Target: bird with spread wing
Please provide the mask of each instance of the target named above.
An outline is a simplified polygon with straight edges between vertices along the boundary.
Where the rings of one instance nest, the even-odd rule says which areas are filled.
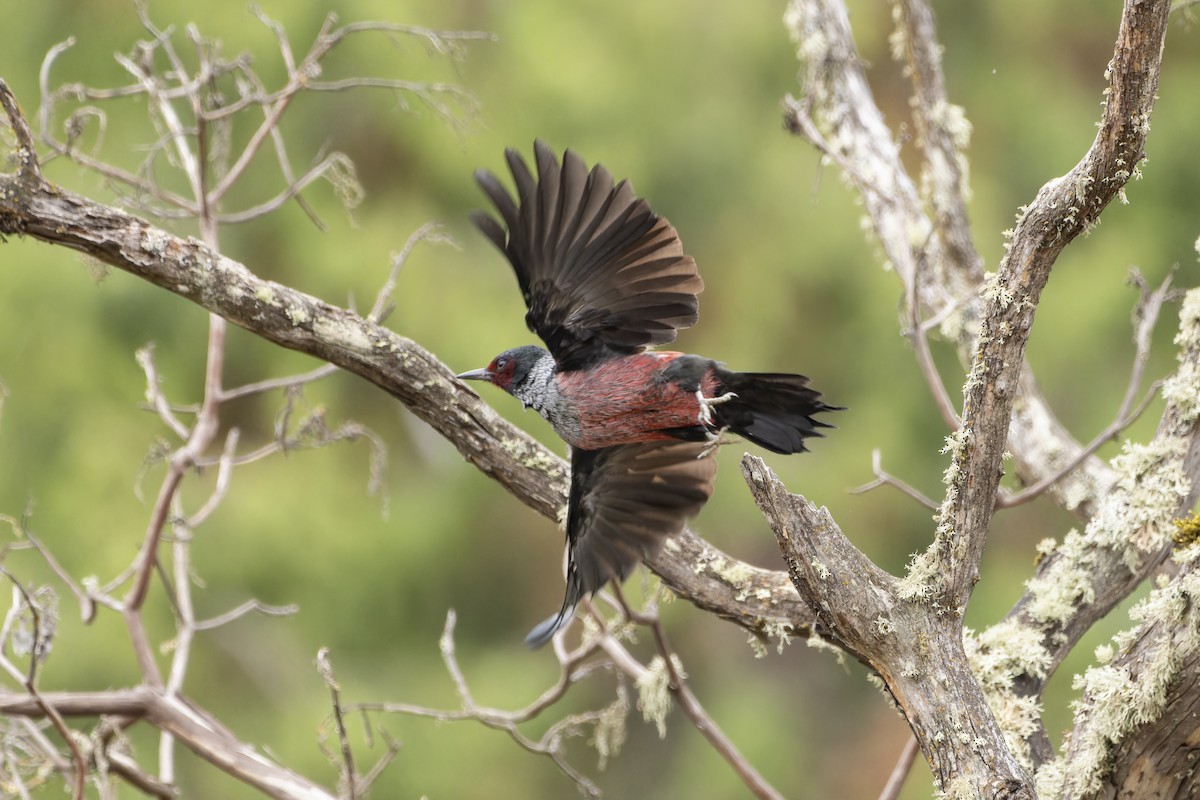
[[[649,349],[675,340],[678,330],[696,324],[702,280],[671,223],[655,214],[627,181],[616,182],[602,165],[589,169],[578,155],[567,149],[560,164],[550,147],[538,140],[534,146],[537,177],[513,148],[505,152],[518,194],[513,198],[494,174],[480,169],[475,178],[499,213],[500,221],[481,211],[472,215],[473,223],[499,248],[513,267],[527,308],[526,323],[547,347],[522,346],[498,354],[487,367],[458,375],[460,379],[489,381],[539,412],[571,447],[571,478],[566,523],[567,555],[566,594],[560,611],[533,629],[525,641],[540,647],[571,620],[578,603],[612,581],[621,581],[701,509],[712,493],[716,470],[713,442],[726,430],[783,455],[805,450],[804,440],[828,425],[813,416],[840,408],[826,405],[804,376],[784,373],[737,373],[706,357]]]

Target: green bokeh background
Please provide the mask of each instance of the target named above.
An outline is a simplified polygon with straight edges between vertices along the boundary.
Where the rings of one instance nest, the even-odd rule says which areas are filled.
[[[701,325],[680,335],[679,346],[747,369],[800,370],[847,412],[811,455],[767,460],[791,488],[828,507],[854,542],[893,572],[930,539],[930,512],[890,489],[852,496],[847,490],[870,480],[871,450],[881,448],[886,468],[936,497],[945,432],[898,328],[899,284],[862,232],[855,198],[807,145],[782,131],[779,104],[799,70],[778,3],[503,0],[265,2],[302,52],[330,9],[344,22],[375,19],[495,33],[454,64],[414,40],[365,39],[330,58],[326,75],[373,74],[458,83],[479,101],[455,126],[417,100],[376,91],[301,97],[283,123],[298,170],[320,151],[342,150],[354,160],[367,196],[349,221],[326,185],[305,193],[329,225],[322,234],[293,203],[265,221],[221,230],[222,250],[257,273],[337,303],[367,308],[409,233],[435,219],[460,246],[420,245],[403,270],[389,324],[458,369],[478,367],[503,348],[531,341],[509,267],[464,220],[481,199],[470,177],[475,167],[502,168],[502,148],[542,137],[626,176],[678,229],[706,279]],[[459,658],[480,703],[510,708],[527,704],[557,676],[552,656],[523,649],[521,635],[560,602],[560,533],[470,466],[396,402],[360,380],[340,374],[304,391],[306,408],[324,407],[332,425],[355,419],[377,432],[390,454],[382,494],[369,494],[369,450],[363,442],[289,454],[238,469],[229,496],[194,541],[197,615],[212,616],[249,598],[301,607],[290,619],[249,618],[198,637],[185,690],[240,735],[304,774],[330,785],[336,773],[316,745],[329,700],[312,660],[327,645],[346,701],[389,700],[448,707],[457,702],[436,650],[447,609],[457,610]],[[195,403],[202,384],[207,316],[196,307],[124,274],[103,271],[65,250],[13,238],[0,249],[0,379],[10,392],[0,419],[0,513],[33,508],[31,525],[75,577],[113,578],[137,552],[163,467],[142,467],[166,429],[147,411],[135,350],[151,342],[170,399]],[[1197,32],[1182,14],[1173,23],[1143,179],[1061,258],[1043,300],[1028,354],[1060,416],[1085,441],[1105,425],[1118,406],[1130,365],[1128,268],[1136,265],[1154,283],[1179,264],[1178,284],[1195,285],[1200,186]],[[1119,12],[1118,3],[998,1],[937,4],[949,93],[973,122],[971,217],[981,252],[993,270],[1017,207],[1072,166],[1092,139]],[[908,733],[858,667],[798,643],[758,661],[741,631],[677,602],[663,612],[698,695],[744,754],[789,798],[876,797]],[[551,798],[577,794],[550,762],[524,753],[498,731],[395,717],[382,723],[404,746],[373,796],[392,798]],[[113,55],[146,35],[125,0],[47,0],[0,29],[0,71],[31,115],[38,105],[37,72],[47,48],[73,35],[78,43],[55,64],[53,82],[124,83]],[[625,750],[601,774],[585,741],[571,742],[573,762],[597,778],[609,797],[743,798],[748,792],[678,712],[664,741],[633,711]],[[1064,535],[1074,520],[1044,501],[998,515],[968,621],[978,628],[998,619],[1021,592],[1039,538]],[[109,612],[87,627],[64,590],[61,623],[42,689],[103,689],[138,681],[122,622]],[[738,474],[740,447],[724,448],[718,492],[695,526],[719,546],[757,564],[780,566],[777,551]],[[148,11],[160,26],[194,23],[231,53],[249,52],[270,86],[282,72],[272,36],[240,3],[153,2]],[[878,97],[894,129],[907,128],[907,86],[888,54],[889,7],[855,2],[851,18]],[[317,363],[231,330],[226,386],[307,370]],[[138,100],[111,106],[103,157],[131,167],[154,137]],[[270,440],[279,394],[230,404],[223,418],[249,448]],[[1083,667],[1093,646],[1123,625],[1120,614],[1085,641],[1054,682],[1046,714],[1052,735],[1069,726],[1070,674]],[[250,791],[181,750],[178,779],[186,797],[251,797]],[[113,195],[96,177],[59,160],[46,169],[63,186],[104,200]],[[561,452],[547,426],[497,391],[484,395],[504,413]],[[1174,309],[1165,312],[1148,375],[1171,370]],[[30,583],[53,582],[31,553],[11,553],[4,563]],[[607,703],[604,679],[570,693],[564,712]],[[265,166],[233,198],[257,203],[278,187]],[[157,587],[148,612],[156,635],[170,635],[170,610]],[[184,505],[195,510],[213,486],[211,474],[185,482]],[[964,373],[940,345],[937,354],[955,397]],[[903,796],[929,796],[929,772],[919,765]],[[134,730],[139,757],[153,767],[157,739]],[[1152,434],[1160,402],[1129,433],[1140,441]],[[360,764],[379,753],[355,729]]]

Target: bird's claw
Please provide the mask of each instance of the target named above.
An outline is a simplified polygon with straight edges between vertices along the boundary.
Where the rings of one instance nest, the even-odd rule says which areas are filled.
[[[713,407],[730,401],[736,398],[737,394],[733,392],[728,392],[722,395],[710,398],[704,396],[701,390],[697,390],[696,395],[700,408],[700,423],[706,425],[710,425],[713,421],[714,417],[712,411]]]
[[[712,434],[711,432],[709,441],[697,456],[697,459],[702,459],[717,451],[721,445],[725,443],[723,436],[730,428],[726,426]]]

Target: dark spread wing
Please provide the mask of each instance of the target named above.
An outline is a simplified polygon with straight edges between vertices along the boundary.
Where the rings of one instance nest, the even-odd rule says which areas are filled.
[[[528,309],[526,324],[544,341],[561,369],[580,369],[614,355],[628,354],[675,340],[677,329],[694,325],[698,316],[697,295],[704,287],[692,258],[684,254],[675,228],[652,212],[645,200],[637,197],[627,180],[615,185],[610,173],[598,164],[589,172],[581,157],[567,149],[561,167],[549,146],[538,140],[534,145],[537,169],[536,180],[520,155],[510,147],[505,154],[518,191],[515,201],[494,174],[480,169],[475,178],[498,210],[502,223],[482,211],[472,214],[473,222],[507,257],[514,269]]]
[[[578,602],[601,588],[608,580],[624,580],[639,562],[657,550],[667,538],[681,531],[687,519],[699,512],[712,493],[717,465],[712,453],[701,456],[708,444],[682,441],[667,441],[614,446],[594,451],[572,450],[572,476],[567,519],[567,588],[562,610],[533,630],[525,640],[532,647],[540,646],[569,621]]]

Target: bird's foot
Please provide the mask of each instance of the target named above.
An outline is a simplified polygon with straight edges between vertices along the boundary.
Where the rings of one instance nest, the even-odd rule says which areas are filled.
[[[704,396],[701,390],[697,390],[696,395],[700,408],[700,423],[706,425],[710,425],[714,419],[712,408],[730,401],[736,398],[737,394],[732,392],[728,392],[720,396],[709,398]]]
[[[723,436],[730,429],[727,425],[714,433],[710,433],[709,443],[700,451],[696,459],[702,459],[717,451],[721,445],[727,443]]]

